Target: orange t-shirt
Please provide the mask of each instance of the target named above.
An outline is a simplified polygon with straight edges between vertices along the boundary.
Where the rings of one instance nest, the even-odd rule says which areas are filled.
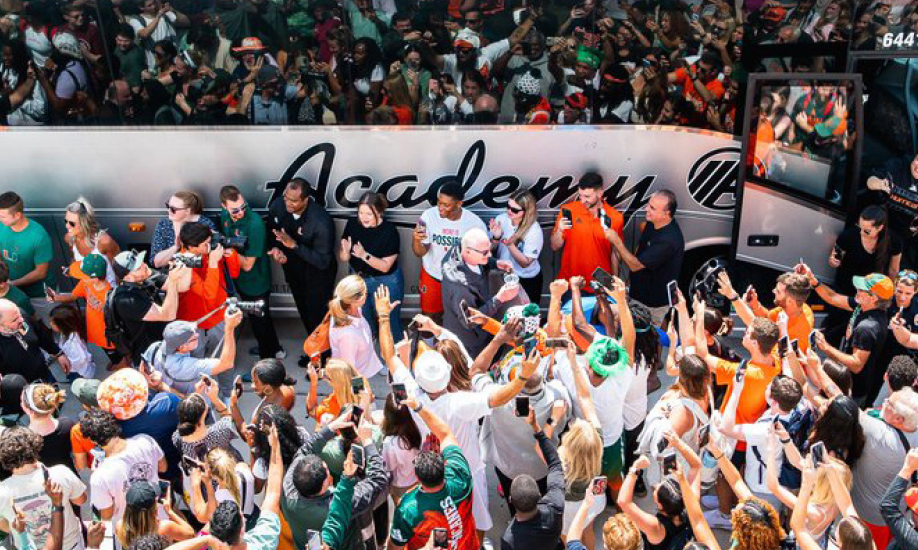
[[[747,366],[743,391],[738,402],[735,421],[736,425],[753,423],[765,412],[768,407],[766,400],[766,391],[769,384],[781,371],[780,365],[773,363],[769,365],[756,364],[750,361]],[[719,360],[714,371],[716,384],[728,386],[720,411],[723,412],[732,394],[734,381],[734,375],[739,364],[723,360]],[[737,450],[745,450],[745,443],[741,441],[737,443]]]
[[[809,335],[812,331],[815,325],[813,312],[807,304],[803,304],[802,314],[790,319],[789,316],[787,330],[789,340],[797,340],[801,352],[806,354],[809,348]],[[777,323],[779,314],[784,308],[776,307],[768,311],[766,315],[762,315],[765,309],[760,306],[760,310],[755,311],[756,316],[766,316],[773,322]]]
[[[72,295],[86,299],[86,315],[87,341],[105,349],[114,349],[113,345],[107,341],[105,335],[104,306],[107,294],[111,288],[110,284],[103,280],[104,285],[102,289],[96,289],[89,278],[80,280],[74,289]]]
[[[335,394],[331,394],[323,401],[318,405],[313,414],[314,419],[318,421],[322,418],[323,415],[327,413],[332,415],[333,417],[337,417],[341,411],[341,407]]]
[[[606,239],[603,226],[599,218],[592,215],[582,203],[576,200],[563,205],[560,209],[555,224],[555,230],[560,223],[564,210],[570,211],[573,219],[573,227],[565,232],[564,237],[565,242],[561,260],[561,266],[557,278],[564,279],[579,275],[585,278],[587,286],[583,287],[585,292],[593,292],[589,287],[593,272],[598,266],[611,273],[612,244]],[[601,206],[610,220],[610,227],[618,233],[619,237],[623,238],[624,217],[616,209],[603,202]]]
[[[93,465],[94,458],[91,452],[95,445],[94,443],[83,435],[79,423],[78,423],[71,428],[70,437],[72,449],[72,453],[85,453],[88,457],[88,465],[91,469]]]

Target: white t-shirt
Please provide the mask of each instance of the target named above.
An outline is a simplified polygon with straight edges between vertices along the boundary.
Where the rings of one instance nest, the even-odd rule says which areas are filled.
[[[790,415],[778,415],[766,411],[756,422],[749,424],[737,425],[736,428],[743,433],[747,443],[745,480],[751,491],[758,493],[769,493],[767,482],[768,435],[771,426],[777,417],[783,420],[789,420]],[[780,471],[784,458],[783,450],[779,450],[776,459],[776,469]]]
[[[147,66],[151,71],[155,70],[155,57],[153,53],[155,43],[161,40],[169,39],[174,42],[177,35],[174,26],[177,17],[175,13],[170,11],[161,18],[151,34],[147,38],[140,39],[140,43],[145,50]],[[129,23],[136,33],[152,23],[155,18],[150,18],[143,14],[140,14],[135,17],[130,18]]]
[[[489,403],[489,393],[477,393],[462,391],[445,394],[432,401],[423,390],[419,387],[407,368],[401,365],[393,376],[395,383],[405,383],[408,395],[416,395],[419,404],[428,407],[448,425],[455,436],[472,472],[484,469],[485,465],[482,459],[479,440],[479,420],[490,415],[492,410]],[[420,417],[414,417],[423,437],[427,435],[429,429]]]
[[[141,434],[127,439],[127,445],[122,453],[107,458],[92,473],[90,480],[91,496],[91,503],[98,511],[114,507],[112,522],[116,522],[121,519],[125,508],[125,495],[133,481],[144,480],[156,485],[159,481],[158,462],[165,456],[156,441],[148,435]]]
[[[411,486],[418,482],[413,463],[414,458],[420,453],[420,449],[408,449],[398,436],[388,436],[383,440],[382,456],[384,460],[391,479],[392,486],[400,488],[406,488]]]
[[[13,475],[0,483],[0,517],[8,522],[11,528],[15,519],[14,505],[25,516],[26,533],[37,549],[43,547],[50,532],[52,516],[52,507],[50,499],[45,492],[42,471],[40,467],[27,474]],[[64,524],[64,540],[61,548],[65,550],[80,549],[84,547],[81,527],[79,520],[75,515],[69,501],[81,497],[85,492],[86,487],[70,469],[62,465],[48,468],[49,478],[60,485],[63,492]],[[18,533],[14,530],[12,539],[18,548],[19,540]]]
[[[462,236],[470,229],[477,228],[487,232],[487,228],[482,220],[478,216],[466,209],[462,209],[460,220],[454,221],[440,217],[437,207],[430,207],[421,214],[421,220],[426,226],[427,237],[422,243],[431,247],[428,252],[422,259],[423,269],[436,280],[442,280],[442,263],[449,252],[455,248],[458,254]]]
[[[25,43],[31,54],[33,60],[38,67],[43,67],[47,59],[51,54],[53,50],[53,46],[51,41],[47,34],[34,30],[31,26],[27,26],[24,33]],[[45,27],[46,31],[49,28]]]
[[[377,64],[372,71],[369,78],[361,78],[354,81],[354,88],[360,93],[364,95],[369,95],[371,83],[385,80],[385,71],[381,65]]]
[[[514,270],[520,277],[529,278],[536,276],[540,271],[540,264],[538,259],[544,244],[544,236],[541,228],[536,220],[531,226],[520,242],[515,245],[520,249],[525,257],[535,260],[526,267],[521,267],[511,254],[507,245],[501,243],[498,248],[497,259],[511,261]],[[516,232],[507,213],[501,213],[496,219],[502,229],[502,241],[511,238]],[[536,301],[538,297],[530,297],[530,299]]]
[[[648,400],[646,386],[650,370],[643,358],[642,359],[636,370],[635,376],[627,392],[623,409],[624,428],[627,430],[632,430],[638,427],[644,421],[647,416],[648,408]]]
[[[71,364],[71,372],[78,374],[84,378],[90,378],[94,377],[96,367],[92,356],[88,350],[86,344],[77,333],[73,333],[60,343],[60,347]]]
[[[237,502],[241,509],[243,515],[249,515],[253,513],[254,509],[254,492],[255,480],[252,472],[244,463],[237,463],[235,469],[238,484],[240,488],[242,501],[241,505]],[[215,498],[218,503],[225,501],[236,501],[231,491],[218,486],[215,492]]]
[[[476,69],[484,75],[487,82],[492,78],[492,68],[497,59],[510,50],[509,39],[504,39],[488,45],[480,49],[476,61]],[[451,75],[456,86],[461,90],[462,82],[462,71],[458,68],[456,55],[453,53],[442,55],[443,65],[443,72]]]
[[[617,374],[606,378],[600,386],[595,387],[590,384],[590,391],[602,429],[603,442],[604,448],[613,445],[620,439],[624,426],[624,406],[627,394],[635,377],[634,369],[626,368]],[[576,387],[571,366],[568,361],[566,352],[556,352],[554,375],[559,378],[571,395],[577,395]],[[580,408],[578,399],[574,401],[576,417],[583,418],[583,412]],[[588,368],[585,357],[578,355],[577,361],[581,368]]]

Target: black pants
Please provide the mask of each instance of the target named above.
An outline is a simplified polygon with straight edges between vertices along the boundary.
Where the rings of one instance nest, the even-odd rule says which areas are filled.
[[[539,273],[530,278],[526,278],[520,277],[520,284],[521,286],[528,296],[531,303],[539,304],[541,300],[543,277],[542,273],[540,270]]]
[[[644,422],[642,421],[636,428],[624,431],[624,453],[623,472],[628,472],[636,460],[637,459],[638,443],[639,437],[644,427]]]
[[[264,314],[260,316],[251,315],[247,316],[251,324],[252,330],[258,345],[260,359],[273,358],[281,349],[281,345],[279,342],[273,322],[270,305],[270,290],[264,294],[256,295],[250,295],[240,291],[237,286],[237,292],[241,300],[246,301],[250,301],[263,300],[265,305],[263,310]]]
[[[510,495],[511,485],[513,480],[504,474],[497,468],[495,466],[495,472],[499,482],[503,495],[503,497],[507,502],[511,516],[514,516],[517,511],[510,501]],[[547,476],[540,479],[536,480],[541,495],[544,496],[547,492]]]
[[[333,296],[335,283],[334,272],[329,275],[324,273],[312,271],[308,273],[297,273],[290,270],[285,270],[286,280],[290,288],[298,313],[305,327],[307,336],[312,333],[322,321],[328,310],[328,303]]]

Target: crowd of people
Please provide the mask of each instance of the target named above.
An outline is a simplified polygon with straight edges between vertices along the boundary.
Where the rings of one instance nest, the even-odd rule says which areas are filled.
[[[302,125],[369,124],[682,124],[734,133],[738,97],[751,67],[742,61],[744,34],[751,33],[765,43],[788,41],[784,34],[834,37],[849,34],[851,15],[847,2],[785,1],[674,0],[605,2],[475,1],[312,0],[308,1],[226,0],[207,2],[136,0],[58,2],[9,0],[0,19],[2,110],[9,125],[166,125],[279,124]]]
[[[838,274],[832,289],[802,263],[777,278],[771,300],[735,286],[728,271],[714,269],[699,293],[683,297],[678,282],[685,247],[675,195],[664,188],[651,195],[635,249],[623,242],[623,215],[603,200],[604,178],[591,171],[580,176],[576,198],[561,206],[547,237],[537,222],[537,202],[528,190],[510,196],[505,211],[487,222],[465,207],[461,184],[446,180],[412,232],[410,251],[422,264],[419,281],[421,314],[408,318],[400,311],[405,285],[399,233],[386,217],[386,197],[367,191],[340,235],[306,180],[292,179],[262,218],[234,185],[219,189],[220,218],[207,218],[200,194],[182,190],[171,195],[148,250],[124,250],[99,223],[90,202],[80,197],[64,211],[69,259],[62,276],[53,266],[52,238],[15,192],[0,193],[0,528],[18,550],[122,547],[129,550],[449,548],[663,550],[735,548],[739,550],[913,548],[918,540],[918,491],[911,478],[918,469],[918,299],[918,277],[882,207],[867,207],[825,260]],[[302,322],[305,408],[271,314],[271,263],[280,264]],[[497,540],[488,477],[492,468],[511,518]],[[82,410],[78,417],[59,414],[67,395],[54,376],[62,370]],[[543,273],[539,259],[547,240],[560,257],[559,273]],[[236,331],[246,317],[258,346],[239,352]],[[831,310],[821,329],[815,326],[812,295]],[[731,349],[732,311],[745,327],[739,349]],[[248,389],[261,401],[244,412],[239,401]],[[336,281],[338,263],[346,263],[350,274]],[[651,400],[665,377],[676,382]]]

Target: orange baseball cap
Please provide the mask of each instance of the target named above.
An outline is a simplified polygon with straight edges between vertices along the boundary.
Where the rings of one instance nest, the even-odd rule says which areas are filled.
[[[895,288],[891,279],[885,275],[877,273],[872,273],[862,277],[857,276],[853,277],[853,284],[856,289],[873,294],[883,300],[889,300],[893,297]]]

